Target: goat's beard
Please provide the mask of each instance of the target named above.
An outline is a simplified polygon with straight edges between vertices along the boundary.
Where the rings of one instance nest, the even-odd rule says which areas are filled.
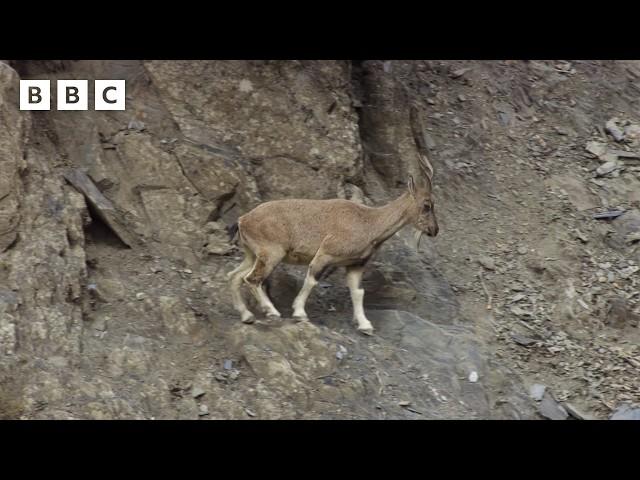
[[[420,241],[422,236],[424,232],[421,230],[416,230],[416,231],[414,235],[416,246],[416,252],[419,252]]]

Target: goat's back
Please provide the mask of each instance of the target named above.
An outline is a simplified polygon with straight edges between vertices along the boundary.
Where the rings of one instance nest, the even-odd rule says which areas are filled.
[[[322,200],[296,199],[286,199],[263,203],[240,218],[238,222],[241,234],[247,243],[270,244],[277,244],[289,252],[296,252],[303,256],[314,255],[323,240],[330,234],[336,237],[351,238],[359,232],[366,232],[369,214],[372,208],[347,200],[340,199]]]

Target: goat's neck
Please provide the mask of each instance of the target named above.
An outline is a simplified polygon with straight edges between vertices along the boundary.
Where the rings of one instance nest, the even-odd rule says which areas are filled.
[[[371,233],[377,243],[383,242],[393,235],[408,223],[411,219],[411,212],[413,205],[413,200],[409,192],[405,192],[404,194],[388,204],[374,209],[375,219]]]

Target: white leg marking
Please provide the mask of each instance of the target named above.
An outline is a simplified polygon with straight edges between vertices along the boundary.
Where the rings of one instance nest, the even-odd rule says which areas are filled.
[[[354,317],[358,325],[358,330],[364,334],[371,335],[374,330],[372,325],[365,315],[363,306],[364,290],[359,288],[361,279],[365,268],[359,267],[352,267],[347,270],[347,284],[350,290],[353,305]]]
[[[267,295],[266,290],[264,284],[260,284],[262,285],[257,289],[258,296],[258,300],[260,304],[262,311],[268,316],[281,317],[280,313],[275,307]]]
[[[243,270],[235,269],[237,270],[231,280],[231,291],[234,308],[240,313],[242,322],[247,323],[252,323],[254,319],[253,314],[248,309],[242,298],[241,289],[243,276],[248,269]]]
[[[282,257],[278,258],[274,256],[269,257],[264,255],[261,257],[257,257],[253,266],[250,270],[244,277],[244,281],[249,287],[252,293],[258,302],[262,311],[268,316],[281,317],[279,312],[272,303],[267,294],[264,285],[264,281],[271,273]],[[256,268],[259,275],[250,282],[249,279],[254,276]]]
[[[318,282],[310,273],[307,273],[304,284],[298,295],[296,297],[293,303],[293,308],[294,310],[293,317],[302,320],[307,320],[308,318],[304,308],[309,295],[314,287]]]

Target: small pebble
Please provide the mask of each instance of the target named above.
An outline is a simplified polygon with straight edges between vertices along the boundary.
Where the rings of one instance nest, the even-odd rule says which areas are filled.
[[[198,398],[204,395],[205,395],[206,392],[202,389],[198,387],[194,387],[192,391],[192,397],[194,398]]]

